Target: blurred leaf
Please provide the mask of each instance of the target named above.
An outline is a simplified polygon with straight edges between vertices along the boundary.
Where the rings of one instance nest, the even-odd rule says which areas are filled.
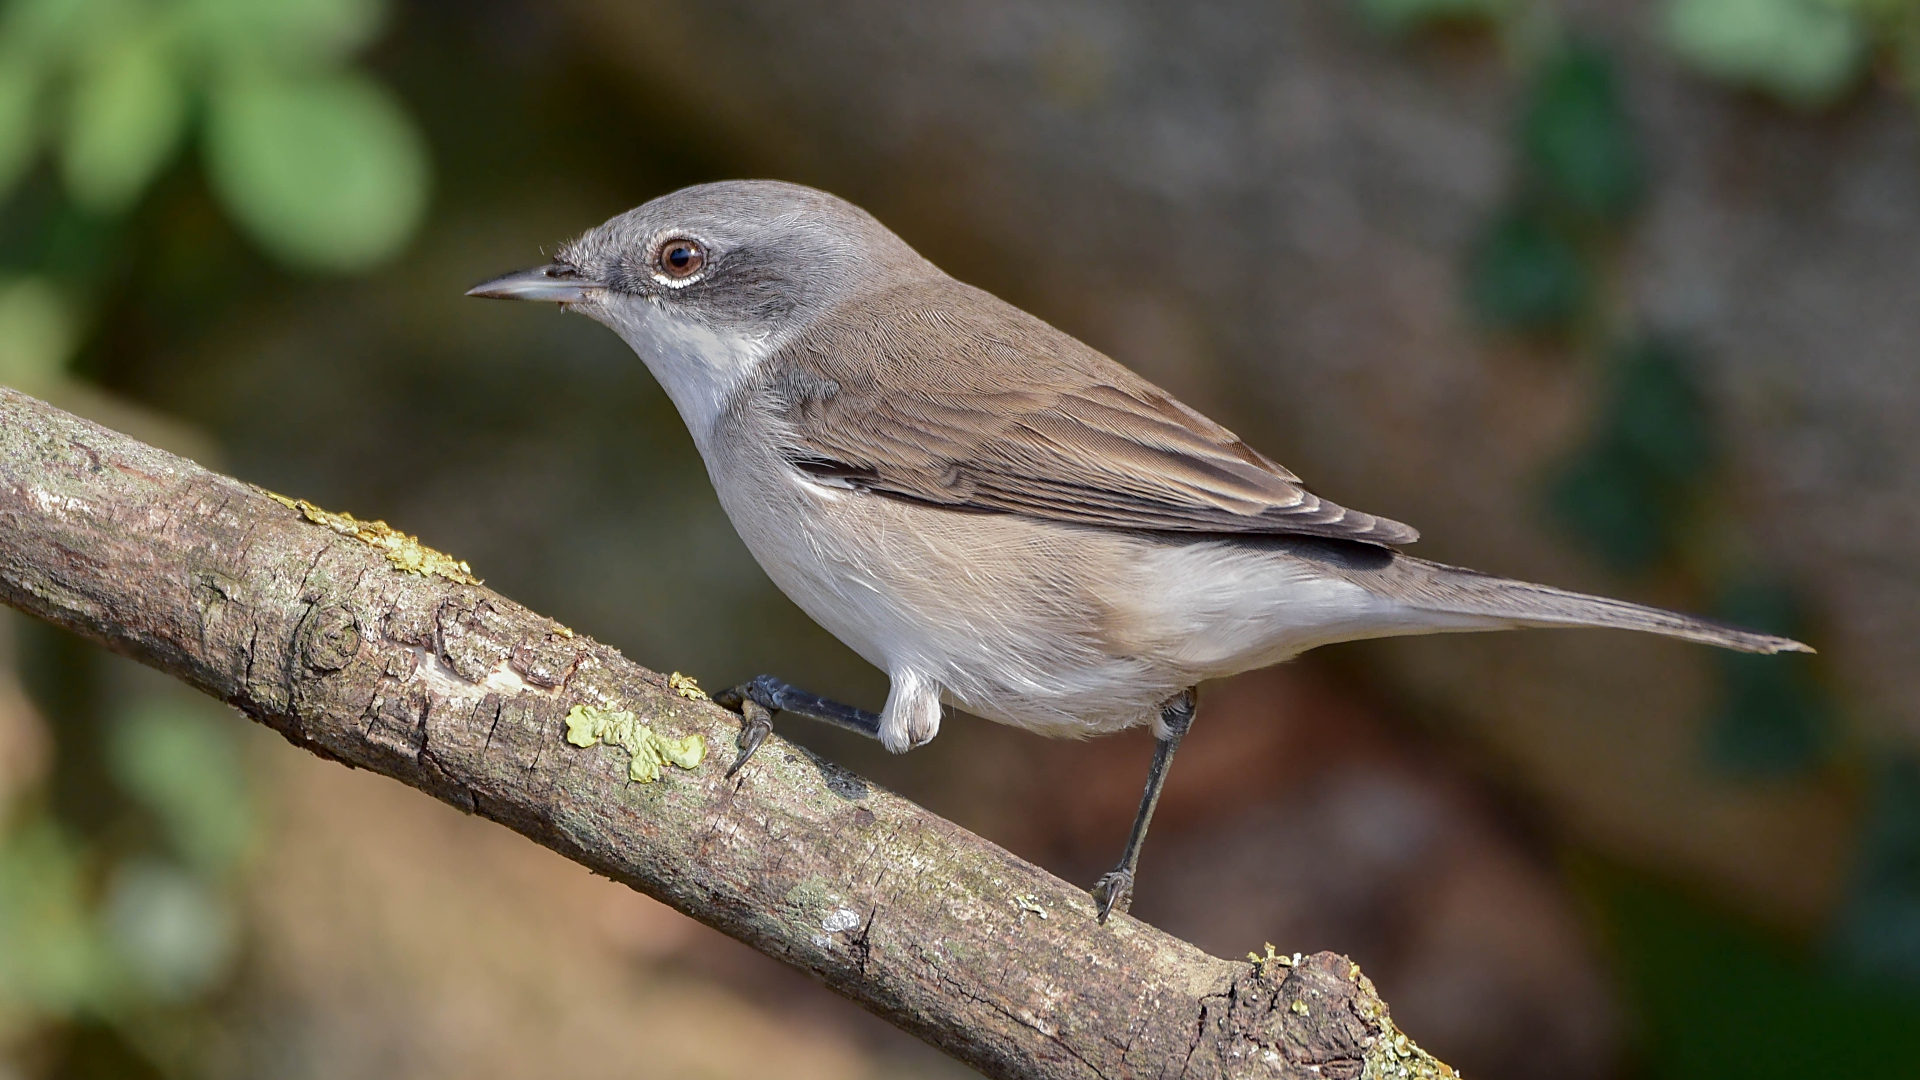
[[[1701,481],[1712,465],[1714,452],[1707,400],[1685,356],[1675,347],[1657,340],[1646,340],[1628,347],[1616,355],[1607,407],[1614,436],[1645,467],[1675,487]]]
[[[1834,936],[1835,951],[1846,970],[1895,978],[1911,986],[1920,986],[1920,762],[1906,756],[1883,762],[1876,780],[1872,807],[1866,824],[1851,889]]]
[[[1666,523],[1669,513],[1658,487],[1649,484],[1637,463],[1616,444],[1601,444],[1577,456],[1548,486],[1547,507],[1553,519],[1581,543],[1583,548],[1617,570],[1630,572],[1644,569],[1660,559],[1667,547]]]
[[[1855,83],[1865,68],[1867,36],[1857,17],[1835,0],[1670,0],[1666,9],[1664,30],[1668,43],[1683,60],[1709,76],[1764,90],[1792,105],[1811,108],[1833,103]]]
[[[1884,46],[1891,62],[1890,66],[1903,88],[1920,104],[1920,5],[1910,0],[1835,0],[1857,13],[1869,28],[1876,42]]]
[[[1724,700],[1709,730],[1708,759],[1722,770],[1739,775],[1773,777],[1799,775],[1819,765],[1832,747],[1832,707],[1821,685],[1813,678],[1812,658],[1801,655],[1762,656],[1722,650],[1715,652]],[[1718,605],[1718,616],[1732,625],[1798,638],[1804,636],[1804,621],[1793,593],[1775,582],[1749,581],[1729,590]]]
[[[105,986],[106,968],[100,945],[92,930],[90,912],[82,886],[80,856],[72,844],[51,822],[36,819],[0,835],[0,1012],[21,1008],[63,1016],[98,999]]]
[[[1709,728],[1708,760],[1721,771],[1740,776],[1771,778],[1799,776],[1821,765],[1831,747],[1829,716],[1822,693],[1808,673],[1809,658],[1798,655],[1764,656],[1730,652],[1715,655],[1726,700]]]
[[[1588,442],[1548,484],[1547,505],[1551,516],[1588,550],[1620,571],[1644,570],[1668,551],[1688,506],[1708,476],[1713,462],[1712,432],[1705,398],[1681,352],[1660,342],[1644,342],[1618,351],[1608,370],[1608,386]]]
[[[13,286],[30,281],[42,297],[25,297],[39,314],[29,323],[45,331],[0,339],[0,382],[6,382],[8,369],[22,372],[22,379],[63,375],[70,372],[93,326],[92,307],[126,259],[126,231],[114,220],[87,213],[75,206],[50,170],[35,170],[0,217],[0,310]]]
[[[1902,994],[1898,986],[1843,977],[1794,958],[1781,946],[1672,892],[1620,872],[1582,874],[1602,909],[1647,1040],[1643,1058],[1646,1076],[1679,1080],[1804,1080],[1815,1077],[1914,1076],[1912,1034],[1920,1023],[1920,998]]]
[[[1408,34],[1435,24],[1494,19],[1502,9],[1502,0],[1354,0],[1355,5],[1366,21],[1380,31],[1392,34]]]
[[[60,59],[104,24],[116,28],[127,5],[125,0],[11,0],[0,7],[0,41],[14,59],[29,58],[44,64]]]
[[[83,325],[84,305],[80,302],[92,292],[125,254],[125,235],[116,220],[88,213],[66,198],[62,187],[42,172],[28,188],[39,188],[47,195],[18,215],[0,215],[0,265],[28,270],[59,287],[79,325]]]
[[[244,62],[250,58],[276,63],[292,62],[312,67],[342,58],[367,45],[378,33],[385,18],[385,0],[186,0],[187,24],[225,63]]]
[[[213,986],[230,968],[238,943],[237,919],[229,903],[190,874],[164,863],[142,860],[121,867],[113,879],[104,908],[105,926],[120,958],[137,977],[145,991],[162,1000],[176,1002],[192,999]]]
[[[1568,45],[1551,54],[1536,71],[1529,90],[1519,137],[1530,182],[1551,202],[1590,219],[1616,221],[1625,216],[1638,201],[1643,185],[1643,169],[1631,120],[1620,98],[1611,60],[1605,52],[1581,45]]]
[[[43,277],[31,276],[0,282],[0,383],[32,393],[40,392],[61,377],[78,341],[78,326],[74,311],[57,289]]]
[[[120,718],[112,731],[109,762],[116,783],[160,819],[169,842],[186,860],[207,874],[229,871],[245,853],[254,835],[253,809],[234,736],[222,719],[166,697],[147,700]]]
[[[15,57],[0,57],[0,199],[11,192],[24,170],[32,161],[38,142],[38,118],[36,113],[40,88],[40,73],[31,65]]]
[[[1486,324],[1502,329],[1531,332],[1565,330],[1585,308],[1590,277],[1578,247],[1546,216],[1524,209],[1497,220],[1478,241],[1470,259],[1468,274],[1468,299],[1474,313]]]
[[[129,207],[167,160],[180,140],[187,118],[187,96],[165,35],[150,31],[129,34],[107,46],[92,51],[74,76],[62,146],[62,163],[68,187],[78,204],[100,213],[117,213]]]
[[[216,188],[231,213],[268,251],[295,267],[340,272],[364,270],[396,253],[411,235],[425,208],[429,170],[422,140],[398,104],[380,85],[354,74],[296,79],[246,78],[227,81],[215,87],[208,136],[208,166]]]

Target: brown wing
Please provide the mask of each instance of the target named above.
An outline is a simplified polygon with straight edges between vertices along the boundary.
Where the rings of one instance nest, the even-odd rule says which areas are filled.
[[[846,307],[787,347],[757,402],[777,413],[789,461],[816,478],[895,498],[966,510],[1003,512],[1105,527],[1182,533],[1303,534],[1383,544],[1413,543],[1419,533],[1404,524],[1341,507],[1306,490],[1297,477],[1223,428],[1074,338],[985,293],[949,280],[921,283],[862,303],[857,316]],[[881,371],[888,375],[885,393],[875,383]]]

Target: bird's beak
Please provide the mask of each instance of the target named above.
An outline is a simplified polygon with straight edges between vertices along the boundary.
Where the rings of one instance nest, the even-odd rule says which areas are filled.
[[[579,277],[576,271],[556,264],[508,274],[468,289],[466,296],[501,299],[554,302],[563,304],[578,303],[586,300],[590,291],[601,287],[599,283]]]

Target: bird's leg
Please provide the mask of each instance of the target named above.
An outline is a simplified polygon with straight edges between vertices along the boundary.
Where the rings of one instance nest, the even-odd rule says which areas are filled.
[[[1196,691],[1190,688],[1163,704],[1156,730],[1156,745],[1145,789],[1121,862],[1114,870],[1101,877],[1090,891],[1098,907],[1098,921],[1105,923],[1113,911],[1125,912],[1130,905],[1139,856],[1173,756],[1192,722],[1196,707]]]
[[[773,711],[789,712],[878,739],[881,717],[877,714],[811,694],[773,676],[763,675],[714,696],[715,701],[727,708],[739,710],[743,717],[743,726],[737,742],[739,754],[725,775],[730,778],[746,764],[771,732]]]

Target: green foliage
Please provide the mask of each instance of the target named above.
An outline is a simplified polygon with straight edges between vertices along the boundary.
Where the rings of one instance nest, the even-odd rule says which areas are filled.
[[[130,206],[177,148],[187,120],[188,99],[182,76],[165,34],[151,28],[98,42],[78,59],[73,72],[60,158],[67,187],[79,205],[101,213],[119,213]]]
[[[1715,456],[1705,394],[1697,382],[1689,358],[1671,343],[1656,339],[1642,341],[1616,353],[1606,402],[1608,438],[1634,459],[1651,479],[1678,490],[1703,480]]]
[[[1797,654],[1765,656],[1721,650],[1714,655],[1720,671],[1723,702],[1709,729],[1708,759],[1723,771],[1738,775],[1771,777],[1799,775],[1821,764],[1833,746],[1833,710],[1826,693],[1813,674],[1813,658]],[[1797,638],[1805,636],[1805,621],[1794,593],[1777,582],[1753,579],[1725,591],[1716,614],[1731,624]]]
[[[1534,69],[1515,134],[1520,173],[1510,202],[1487,226],[1471,251],[1467,279],[1468,303],[1479,321],[1493,328],[1530,333],[1564,332],[1572,329],[1587,310],[1593,290],[1595,248],[1602,238],[1598,227],[1620,224],[1642,197],[1644,170],[1631,120],[1619,95],[1611,62],[1604,52],[1570,43],[1550,50]]]
[[[1413,33],[1437,24],[1478,21],[1499,16],[1507,0],[1355,0],[1356,7],[1369,24],[1381,31],[1396,35]]]
[[[1870,36],[1883,47],[1890,61],[1889,68],[1897,75],[1907,91],[1920,100],[1920,4],[1909,0],[1835,0],[1859,16]]]
[[[43,174],[16,197],[11,213],[0,216],[0,383],[43,396],[66,376],[68,364],[79,350],[87,330],[89,285],[119,258],[118,234],[104,219],[84,212],[65,199],[47,197],[53,186]]]
[[[224,719],[167,698],[145,699],[120,718],[111,731],[108,759],[115,782],[158,820],[169,849],[209,878],[224,875],[239,862],[252,841],[254,827],[252,802],[233,735]]]
[[[333,66],[372,42],[385,20],[385,0],[185,0],[183,11],[196,36],[220,57],[312,70]]]
[[[79,851],[63,832],[46,820],[32,820],[0,832],[0,1032],[36,1013],[69,1014],[98,1002],[107,983],[107,959],[90,919]]]
[[[0,218],[0,273],[45,279],[71,300],[76,292],[84,292],[95,282],[106,276],[122,255],[122,233],[113,219],[87,212],[65,197],[50,177],[42,172],[20,190]]]
[[[397,252],[421,220],[428,183],[427,158],[420,135],[388,92],[346,65],[379,29],[386,0],[0,0],[0,372],[0,382],[40,391],[59,381],[84,337],[89,309],[101,304],[123,256],[128,214],[198,136],[215,194],[244,232],[286,264],[324,271],[357,271]],[[137,700],[95,740],[93,723],[64,718],[60,755],[95,754],[130,807],[102,787],[93,843],[81,845],[32,805],[0,829],[0,1037],[79,1026],[128,1030],[203,997],[230,973],[241,936],[232,888],[257,824],[230,726],[187,703]]]
[[[401,109],[379,85],[353,74],[314,78],[247,77],[223,82],[212,96],[208,140],[208,166],[215,184],[231,210],[268,249],[292,265],[339,271],[361,270],[390,256],[409,235],[425,207],[426,157],[423,146]]]
[[[1552,218],[1531,207],[1523,207],[1493,221],[1476,244],[1470,256],[1467,280],[1469,306],[1479,320],[1490,327],[1521,332],[1549,332],[1568,328],[1585,309],[1592,281],[1581,249]]]
[[[1835,952],[1848,970],[1900,979],[1911,985],[1920,985],[1920,760],[1900,755],[1883,761],[1875,778],[1875,792],[1847,904],[1838,923],[1834,939]]]
[[[1668,890],[1618,872],[1584,875],[1604,915],[1622,962],[1624,981],[1641,1014],[1647,1076],[1679,1080],[1804,1080],[1809,1077],[1914,1076],[1912,1033],[1920,1024],[1920,1000],[1894,985],[1851,977],[1795,958],[1759,934],[1738,927]]]
[[[1832,103],[1856,83],[1864,70],[1868,44],[1867,30],[1855,13],[1838,0],[1668,0],[1663,27],[1668,44],[1684,61],[1706,74],[1739,85],[1760,89],[1789,104],[1812,109]]]
[[[1657,562],[1667,548],[1669,508],[1660,488],[1649,483],[1638,462],[1615,443],[1595,443],[1572,460],[1549,487],[1548,508],[1555,522],[1587,551],[1617,570],[1637,571]]]
[[[0,279],[0,384],[36,393],[59,377],[76,343],[78,327],[74,312],[60,291],[42,276]]]
[[[89,211],[109,215],[127,212],[174,157],[194,116],[207,118],[206,157],[218,195],[242,227],[274,256],[299,269],[358,272],[396,253],[416,228],[425,207],[429,172],[423,139],[387,90],[342,65],[379,31],[385,0],[0,0],[0,196],[12,190],[44,141],[53,144],[69,197]]]
[[[1528,90],[1518,138],[1527,184],[1546,204],[1590,221],[1613,223],[1623,220],[1636,206],[1642,193],[1644,171],[1632,121],[1620,96],[1611,58],[1598,49],[1576,43],[1556,49],[1537,67]]]
[[[39,80],[33,66],[18,57],[0,54],[0,194],[11,190],[31,162],[39,136],[37,106],[40,89]]]
[[[138,699],[113,722],[102,753],[114,782],[158,827],[152,841],[142,847],[139,828],[114,827],[115,844],[81,846],[43,810],[29,807],[0,830],[0,1036],[49,1021],[91,1017],[119,1024],[200,998],[219,984],[232,969],[240,941],[238,907],[230,893],[254,832],[254,813],[231,723],[190,702],[164,697]]]
[[[1588,443],[1565,464],[1548,486],[1548,506],[1552,516],[1577,543],[1619,570],[1645,570],[1670,550],[1692,500],[1697,496],[1713,465],[1714,453],[1706,400],[1684,355],[1669,344],[1650,340],[1619,351],[1609,366],[1608,387]]]

